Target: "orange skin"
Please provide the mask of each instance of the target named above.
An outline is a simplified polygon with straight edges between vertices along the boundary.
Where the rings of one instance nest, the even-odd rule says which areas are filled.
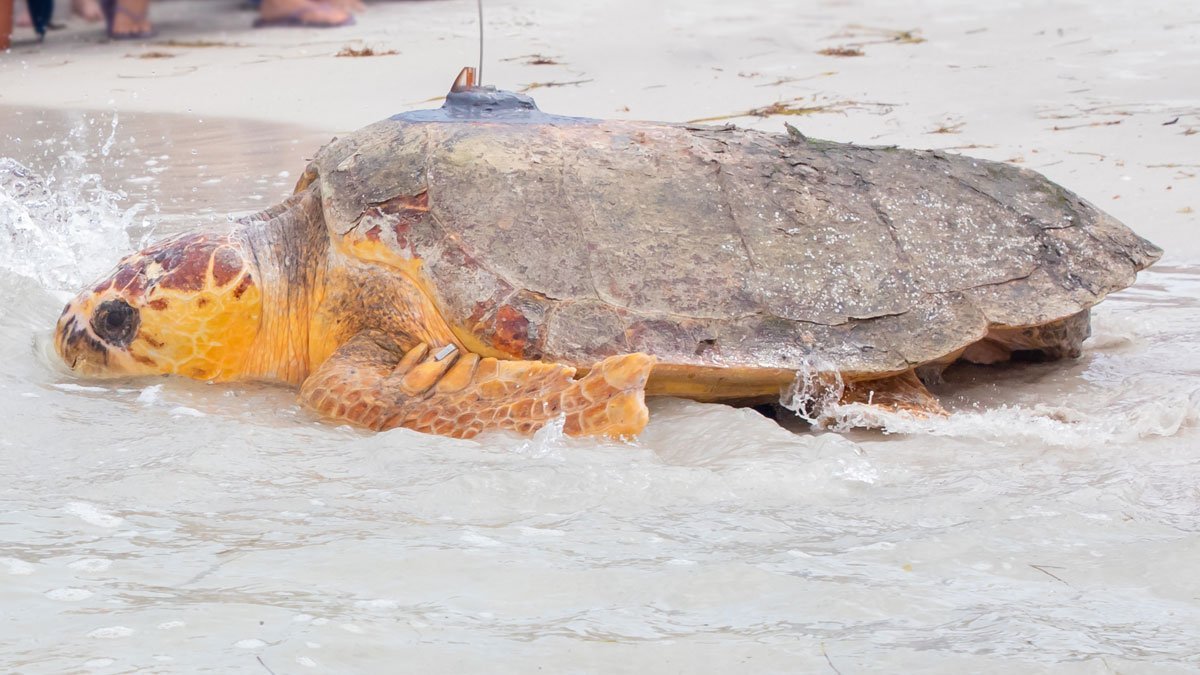
[[[254,349],[262,312],[262,294],[241,244],[229,237],[190,235],[164,241],[142,252],[124,258],[110,277],[68,304],[58,324],[56,348],[66,363],[78,372],[89,376],[179,374],[201,380],[224,381],[242,378]],[[124,316],[136,317],[135,326],[118,324]]]
[[[263,224],[250,221],[229,235],[187,235],[169,239],[122,260],[113,274],[66,305],[56,330],[56,349],[68,367],[86,376],[181,375],[205,381],[259,380],[301,385],[301,401],[322,416],[378,430],[400,427],[462,438],[497,429],[529,434],[561,416],[568,435],[624,437],[638,434],[649,420],[643,392],[655,359],[643,354],[616,355],[594,365],[583,379],[574,379],[576,369],[558,364],[503,359],[472,353],[440,318],[412,267],[403,271],[377,259],[375,267],[334,247],[301,267],[314,270],[312,288],[287,288],[287,271],[273,269],[269,252],[254,249]],[[294,301],[296,290],[303,291],[304,302]]]

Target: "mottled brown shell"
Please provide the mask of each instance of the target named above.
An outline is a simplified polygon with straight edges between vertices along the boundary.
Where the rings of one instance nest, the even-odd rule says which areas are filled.
[[[797,369],[807,363],[851,373],[892,373],[945,356],[983,337],[990,327],[1040,325],[1077,313],[1132,282],[1162,252],[1108,215],[1032,170],[938,152],[863,147],[741,129],[559,118],[538,114],[528,119],[468,121],[404,115],[376,124],[326,146],[312,164],[331,237],[375,237],[401,256],[416,261],[446,321],[500,353],[585,366],[616,352],[648,351],[665,364]]]

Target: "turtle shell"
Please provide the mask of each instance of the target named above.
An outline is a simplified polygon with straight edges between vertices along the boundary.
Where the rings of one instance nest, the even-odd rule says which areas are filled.
[[[569,118],[543,114],[525,98],[490,92],[494,105],[451,101],[443,110],[401,114],[326,145],[310,167],[332,238],[375,238],[411,265],[391,271],[417,275],[454,331],[467,342],[506,356],[586,366],[611,354],[645,350],[667,365],[795,370],[810,365],[862,375],[893,373],[944,357],[982,338],[991,328],[1041,325],[1078,313],[1132,282],[1162,251],[1111,217],[1033,170],[939,152],[851,145],[735,128]]]

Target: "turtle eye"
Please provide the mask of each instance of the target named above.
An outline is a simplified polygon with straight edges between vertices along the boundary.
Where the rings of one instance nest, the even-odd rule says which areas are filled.
[[[91,322],[91,326],[96,335],[105,341],[115,346],[124,347],[129,345],[137,331],[140,323],[140,318],[137,311],[123,300],[110,300],[101,304],[94,313]]]

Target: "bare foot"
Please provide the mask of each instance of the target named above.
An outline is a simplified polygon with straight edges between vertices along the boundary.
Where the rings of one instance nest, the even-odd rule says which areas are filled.
[[[25,3],[17,3],[18,7],[15,8],[14,26],[18,27],[27,28],[32,27],[32,21],[30,16],[25,8]]]
[[[361,0],[326,0],[327,3],[350,13],[360,13],[366,9],[365,3]]]
[[[149,0],[116,0],[114,15],[108,28],[109,37],[113,39],[134,39],[148,37],[154,32],[148,17],[148,10]]]
[[[71,5],[72,12],[89,23],[99,22],[104,18],[101,9],[97,0],[72,0]]]
[[[260,9],[260,16],[254,25],[259,26],[288,26],[333,27],[347,25],[353,22],[353,17],[349,11],[333,4],[311,0],[263,0]],[[344,0],[352,3],[358,0]]]

